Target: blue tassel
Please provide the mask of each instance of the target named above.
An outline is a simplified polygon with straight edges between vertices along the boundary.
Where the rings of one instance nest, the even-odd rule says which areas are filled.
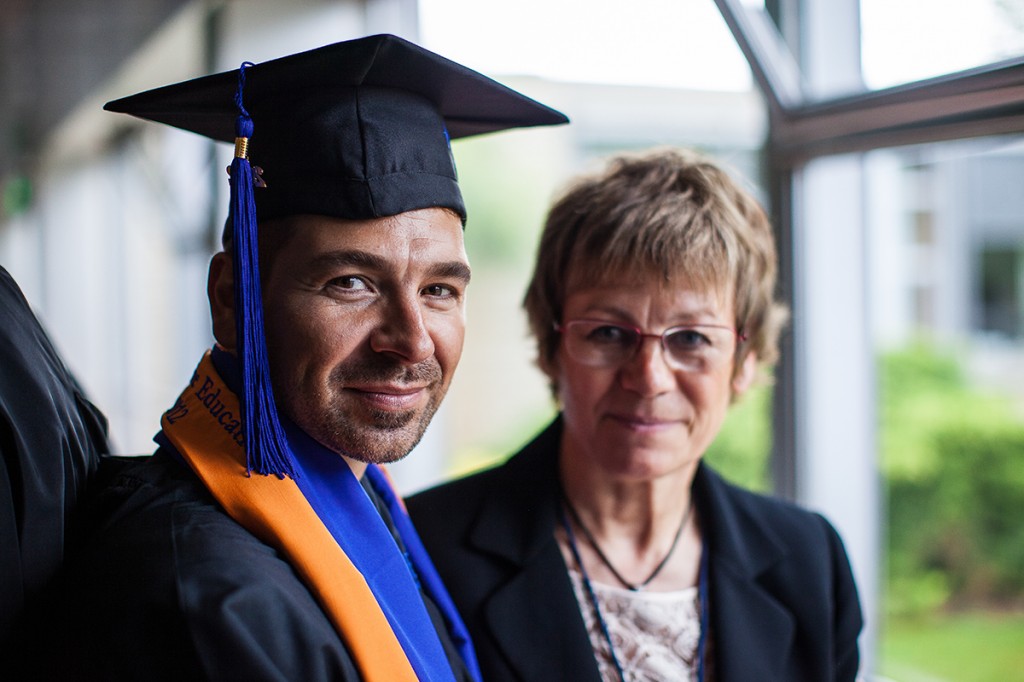
[[[243,389],[241,398],[247,463],[247,471],[265,475],[273,474],[281,478],[294,476],[294,468],[278,416],[271,383],[264,330],[259,264],[253,170],[247,156],[248,142],[253,133],[253,123],[243,104],[245,69],[253,64],[246,62],[241,65],[235,99],[239,114],[236,120],[236,148],[230,174],[231,214],[234,246],[233,263],[238,351],[241,364]]]

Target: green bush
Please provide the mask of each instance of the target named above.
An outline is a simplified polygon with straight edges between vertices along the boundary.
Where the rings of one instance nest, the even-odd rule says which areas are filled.
[[[720,432],[706,453],[705,459],[730,481],[753,490],[766,491],[770,489],[770,477],[768,466],[771,443],[771,398],[772,390],[770,386],[757,386],[732,406]]]
[[[1024,604],[1024,425],[1007,396],[971,386],[956,355],[920,343],[884,354],[879,358],[881,467],[886,489],[887,535],[885,605],[891,615],[921,615],[939,608]],[[705,458],[731,480],[754,489],[769,490],[768,454],[770,446],[771,388],[759,388],[734,405],[721,431]]]
[[[955,358],[922,345],[884,355],[880,370],[882,405],[882,466],[887,486],[888,535],[886,604],[890,613],[919,613],[941,606],[971,606],[1022,601],[1024,594],[1024,467],[1024,426],[1005,397],[970,386]]]

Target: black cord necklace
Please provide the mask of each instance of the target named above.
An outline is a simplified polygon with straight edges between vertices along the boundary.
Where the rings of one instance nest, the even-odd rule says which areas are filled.
[[[641,591],[655,579],[666,565],[673,554],[675,549],[691,515],[693,505],[691,501],[678,528],[668,551],[665,556],[646,579],[639,583],[632,583],[626,580],[615,568],[603,552],[591,532],[583,523],[574,507],[569,500],[567,495],[562,491],[563,501],[571,516],[573,521],[579,528],[602,562],[622,585],[631,591],[636,592]]]
[[[601,611],[599,602],[579,552],[570,521],[565,512],[567,508],[576,520],[577,525],[586,532],[585,527],[581,524],[563,489],[559,485],[562,504],[558,505],[559,518],[568,538],[570,549],[581,576],[583,585],[604,639],[608,648],[608,654],[621,682],[626,682],[625,670],[616,653],[610,631]],[[708,554],[706,540],[702,545],[698,584],[698,591],[700,607],[700,634],[697,650],[696,670],[698,682],[703,682],[705,678],[705,653],[709,628],[708,587]],[[681,528],[686,526],[693,504],[691,499],[691,505],[686,512]],[[680,529],[669,552],[670,556],[681,533]],[[656,570],[655,576],[667,560],[667,557]],[[605,559],[606,566],[615,572]],[[650,577],[644,584],[650,582]]]

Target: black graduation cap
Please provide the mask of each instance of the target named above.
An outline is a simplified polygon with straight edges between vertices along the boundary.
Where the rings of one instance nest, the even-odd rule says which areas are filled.
[[[481,74],[393,35],[379,35],[334,44],[251,66],[244,71],[244,105],[254,124],[248,152],[253,164],[262,168],[266,187],[255,193],[260,220],[294,214],[317,214],[349,219],[375,218],[427,207],[448,207],[466,218],[448,139],[518,127],[567,123],[567,117]],[[175,126],[221,141],[235,141],[237,69],[152,90],[107,103],[105,109]]]
[[[104,108],[192,131],[217,140],[235,141],[235,157],[231,166],[231,206],[227,228],[232,237],[238,355],[241,364],[244,435],[248,470],[263,474],[292,475],[294,470],[277,414],[267,362],[258,267],[257,221],[299,214],[314,214],[352,220],[372,219],[424,208],[450,208],[467,219],[450,148],[450,139],[516,127],[567,123],[566,116],[467,68],[395,36],[378,35],[327,46],[255,65],[245,62],[239,69],[167,86],[107,103]]]

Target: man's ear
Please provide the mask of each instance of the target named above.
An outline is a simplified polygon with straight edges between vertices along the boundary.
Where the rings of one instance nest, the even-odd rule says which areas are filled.
[[[236,331],[234,297],[233,264],[232,257],[225,252],[220,252],[214,255],[210,263],[207,288],[211,312],[213,334],[218,343],[228,351],[236,351]]]
[[[744,358],[736,369],[732,381],[733,400],[737,399],[742,395],[752,386],[757,375],[758,368],[757,355],[751,350]]]

